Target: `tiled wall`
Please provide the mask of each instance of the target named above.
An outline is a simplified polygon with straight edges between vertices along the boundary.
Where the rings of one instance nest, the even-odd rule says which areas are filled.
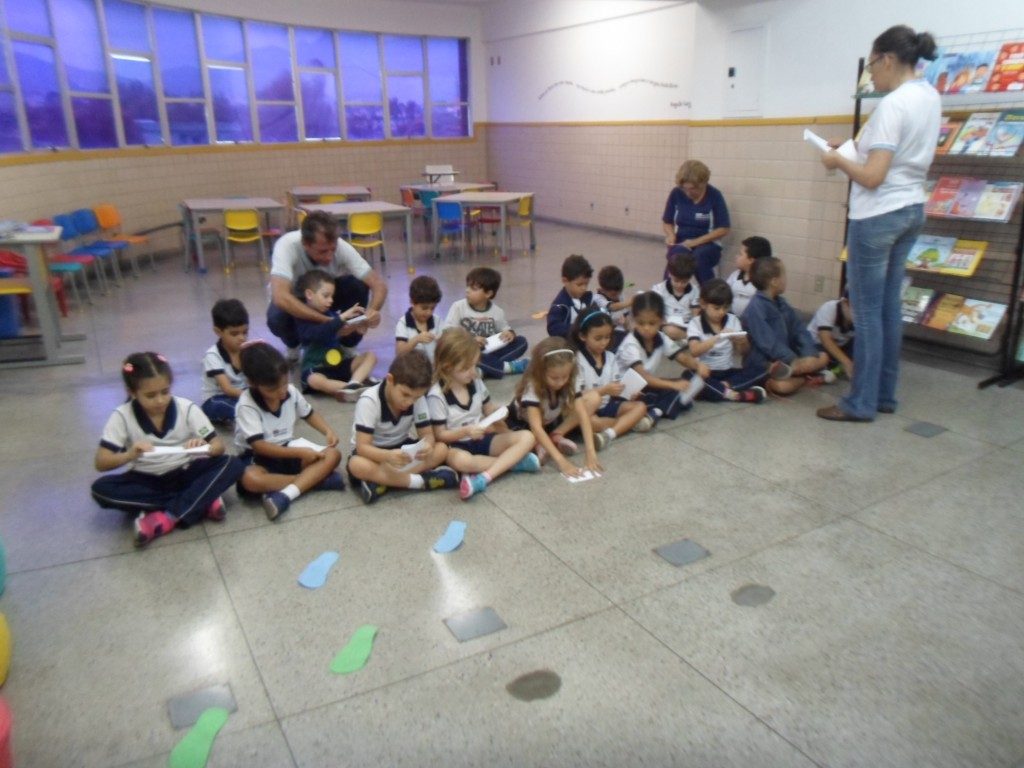
[[[789,271],[787,298],[798,308],[811,311],[838,292],[840,268],[837,259],[841,249],[847,184],[842,174],[826,175],[814,150],[801,139],[804,126],[828,136],[849,136],[850,124],[808,124],[695,125],[675,124],[635,125],[488,125],[488,171],[504,188],[535,191],[538,216],[660,237],[663,208],[678,166],[688,158],[702,159],[712,170],[712,183],[724,191],[733,223],[721,269],[731,268],[732,256],[740,240],[752,234],[767,236]]]

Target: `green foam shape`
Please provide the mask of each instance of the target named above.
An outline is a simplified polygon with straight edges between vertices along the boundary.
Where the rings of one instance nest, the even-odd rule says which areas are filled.
[[[357,629],[348,642],[338,653],[334,658],[330,667],[331,671],[336,674],[348,674],[362,669],[367,662],[370,655],[378,628],[373,625],[363,625]]]
[[[201,714],[196,723],[179,743],[175,746],[170,755],[168,764],[170,768],[205,768],[211,748],[216,737],[229,718],[229,710],[218,707],[213,707],[207,709]]]

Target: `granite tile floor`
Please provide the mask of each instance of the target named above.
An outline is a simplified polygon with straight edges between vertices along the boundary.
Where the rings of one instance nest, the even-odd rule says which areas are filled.
[[[870,424],[822,423],[812,413],[843,390],[842,384],[755,406],[706,404],[647,435],[625,437],[602,454],[605,478],[572,486],[549,468],[538,476],[510,476],[466,504],[453,493],[393,493],[369,509],[351,492],[309,494],[273,525],[258,507],[229,496],[228,521],[174,533],[141,552],[132,548],[128,520],[91,503],[92,455],[107,414],[124,398],[117,367],[127,352],[150,349],[166,354],[176,372],[175,394],[198,399],[201,354],[212,341],[208,310],[218,296],[241,297],[252,314],[252,337],[266,337],[264,276],[242,251],[233,275],[185,273],[177,256],[72,315],[64,326],[85,333],[85,365],[0,372],[5,440],[0,441],[0,527],[10,572],[0,606],[14,633],[14,660],[3,693],[15,713],[14,744],[19,766],[158,766],[181,737],[167,717],[167,700],[212,685],[229,683],[239,706],[214,744],[209,766],[462,765],[541,766],[1018,766],[1024,761],[1024,474],[1024,392],[1020,387],[975,389],[985,372],[905,363],[901,411]],[[532,318],[559,290],[558,265],[570,253],[584,253],[596,268],[617,262],[639,289],[659,279],[662,249],[657,242],[541,222],[535,255],[515,249],[505,264],[489,249],[462,260],[429,258],[421,241],[415,267],[438,278],[445,293],[442,309],[461,296],[468,267],[491,263],[505,275],[498,302],[532,343],[545,336],[543,321]],[[397,229],[385,271],[391,289],[382,326],[366,342],[386,362],[392,356],[394,323],[406,308],[408,276]],[[363,623],[380,627],[368,667],[347,677],[330,673],[331,658]],[[460,645],[442,619],[486,605],[496,609],[508,629]],[[506,689],[514,679],[544,669],[558,676],[560,687],[547,697],[523,702]],[[328,548],[342,554],[323,589],[306,591],[295,582],[304,565]],[[711,556],[680,569],[661,560],[652,549],[686,537],[703,545]],[[315,403],[347,444],[353,406],[319,398]],[[430,549],[453,518],[468,522],[465,544],[449,556]],[[904,431],[920,419],[949,430],[929,439]],[[753,606],[733,599],[747,585],[770,587]],[[508,401],[516,381],[489,383],[496,400]]]

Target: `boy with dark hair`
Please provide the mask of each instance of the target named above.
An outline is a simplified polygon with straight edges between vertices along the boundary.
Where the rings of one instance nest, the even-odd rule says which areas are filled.
[[[514,332],[507,320],[504,311],[492,302],[501,284],[501,274],[495,270],[487,267],[476,267],[466,275],[466,298],[453,302],[444,322],[444,327],[462,327],[474,336],[482,350],[478,366],[486,377],[499,379],[508,374],[520,374],[525,371],[528,361],[524,356],[528,346],[527,340]]]
[[[848,291],[844,290],[840,299],[833,299],[823,303],[809,322],[807,328],[816,342],[819,349],[827,353],[830,359],[829,368],[823,374],[827,382],[829,377],[844,373],[852,380],[853,370],[854,327],[852,309],[849,299]]]
[[[384,381],[364,391],[357,402],[354,415],[350,457],[346,466],[352,486],[358,490],[366,504],[373,504],[392,487],[425,490],[458,487],[459,478],[455,470],[443,465],[449,447],[442,442],[436,441],[425,395],[432,383],[433,373],[431,363],[423,352],[415,350],[395,356]],[[419,445],[414,454],[401,448],[410,445]],[[418,440],[411,438],[411,432],[415,429]]]
[[[661,295],[665,305],[665,322],[662,331],[674,341],[685,344],[687,329],[691,319],[699,309],[700,287],[695,277],[696,267],[696,259],[691,253],[686,251],[673,254],[667,265],[668,278],[654,285],[651,290]]]
[[[297,278],[294,292],[308,307],[330,318],[324,323],[295,318],[295,326],[302,350],[301,367],[301,381],[304,392],[315,391],[329,394],[343,402],[356,402],[361,392],[370,384],[364,383],[368,379],[377,360],[372,350],[354,355],[343,347],[340,340],[345,326],[352,320],[364,316],[364,308],[357,304],[339,313],[330,313],[335,291],[335,281],[327,272],[317,269],[312,269]]]
[[[811,335],[795,311],[782,296],[786,287],[786,276],[782,261],[774,257],[764,257],[755,261],[751,271],[752,282],[758,290],[743,315],[742,322],[748,333],[751,346],[746,365],[753,370],[767,370],[770,377],[767,383],[768,390],[781,395],[792,394],[806,384],[817,385],[825,382],[823,377],[814,375],[828,365],[828,355],[818,350]]]
[[[416,349],[423,351],[433,362],[437,338],[440,332],[440,323],[434,312],[442,296],[439,285],[433,277],[422,275],[412,280],[409,286],[410,307],[396,325],[395,335],[396,339],[396,355]]]
[[[736,258],[736,269],[728,276],[727,281],[733,295],[732,313],[741,318],[744,311],[757,290],[750,281],[750,270],[753,264],[757,259],[772,256],[771,244],[766,238],[759,236],[752,236],[743,240]]]
[[[549,336],[557,336],[568,339],[570,334],[570,330],[580,310],[590,305],[593,301],[593,296],[589,289],[589,282],[593,275],[593,269],[585,257],[574,253],[564,260],[561,269],[562,288],[553,301],[547,315],[547,331]]]
[[[201,409],[213,424],[230,424],[234,422],[236,406],[240,395],[248,386],[241,368],[239,353],[248,336],[249,318],[244,304],[238,299],[220,299],[213,306],[211,313],[214,332],[219,340],[207,350],[203,358],[204,375],[202,384],[203,400]]]
[[[593,297],[594,304],[608,312],[612,316],[613,326],[613,335],[609,350],[615,352],[629,329],[629,312],[630,302],[622,299],[625,283],[624,275],[619,267],[609,264],[598,271],[598,290]]]

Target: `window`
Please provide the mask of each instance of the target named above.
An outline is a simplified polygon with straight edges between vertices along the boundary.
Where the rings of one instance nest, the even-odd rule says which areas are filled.
[[[214,121],[214,141],[222,143],[252,141],[253,136],[242,20],[227,17],[203,15],[201,19],[203,45]]]
[[[264,142],[293,142],[298,140],[298,134],[292,73],[292,58],[288,29],[282,26],[255,22],[248,22],[247,26],[254,90],[256,97],[260,140]]]
[[[387,72],[387,85],[390,132],[391,137],[416,137],[425,136],[423,72],[423,49],[421,37],[384,36],[385,61]]]
[[[299,69],[301,110],[303,121],[303,134],[306,139],[341,139],[338,104],[335,45],[334,36],[327,30],[296,28],[294,32],[296,59]]]
[[[192,13],[161,8],[152,8],[152,15],[160,67],[160,83],[165,101],[168,126],[171,143],[175,145],[206,144],[209,140],[205,111],[205,97],[202,79],[194,18]]]
[[[108,39],[108,47],[121,116],[121,128],[125,146],[160,145],[163,139],[157,101],[146,7],[123,0],[104,0],[104,15]]]
[[[349,139],[384,139],[384,115],[380,57],[377,35],[371,34],[341,32],[339,36],[344,97],[346,134]]]
[[[460,137],[469,135],[469,110],[466,41],[452,38],[431,38],[427,40],[429,81],[431,108],[431,135],[438,137]]]
[[[13,46],[15,65],[18,72],[22,99],[29,131],[32,148],[64,147],[69,145],[59,87],[55,53],[51,45],[14,41]]]
[[[59,0],[59,11],[53,15],[54,32],[67,90],[71,97],[71,105],[78,145],[82,148],[106,148],[118,146],[113,110],[113,102],[100,33],[95,0]]]

